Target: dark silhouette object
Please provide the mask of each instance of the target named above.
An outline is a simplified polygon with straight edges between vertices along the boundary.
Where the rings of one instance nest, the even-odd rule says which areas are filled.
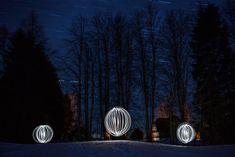
[[[5,67],[3,76],[0,80],[0,127],[1,125],[0,134],[0,141],[11,142],[19,142],[26,143],[33,142],[32,136],[32,132],[35,127],[42,124],[50,125],[54,131],[54,137],[52,141],[57,141],[60,137],[63,130],[63,96],[57,81],[57,76],[53,67],[46,55],[45,41],[42,37],[40,26],[34,13],[26,23],[26,26],[14,33],[9,42],[7,50],[7,54],[4,58]]]
[[[181,123],[179,118],[173,114],[172,119],[168,118],[159,118],[156,120],[156,124],[158,131],[160,135],[160,138],[169,138],[170,136],[171,140],[173,140],[177,139],[176,138],[176,133],[175,135],[177,127],[180,123]],[[170,129],[171,124],[173,126],[172,129],[173,129],[171,133],[171,127]],[[174,143],[177,141],[173,141]]]
[[[79,130],[77,127],[76,129],[71,131],[72,132],[67,133],[63,140],[66,141],[70,142],[73,141],[87,141],[86,136],[87,132],[84,127],[80,127],[80,132],[77,130]]]
[[[79,127],[77,121],[78,123],[78,114],[77,110],[78,106],[77,107],[78,103],[77,95],[75,94],[66,94],[64,100],[65,100],[64,107],[64,128],[65,130],[63,136],[63,140],[68,141],[82,141],[87,140],[86,138],[87,130],[83,127],[85,126],[80,126],[80,129]]]
[[[170,136],[170,119],[168,118],[158,118],[156,121],[156,125],[158,130],[160,134],[160,138],[169,138]]]
[[[229,40],[229,36],[227,28],[223,22],[219,12],[219,9],[211,4],[208,5],[208,6],[199,10],[197,19],[196,24],[193,31],[192,40],[192,50],[195,63],[193,66],[193,77],[197,82],[197,86],[195,96],[195,104],[197,104],[201,110],[200,114],[201,122],[200,131],[202,140],[210,144],[215,144],[234,143],[235,139],[235,135],[233,133],[235,130],[234,124],[235,118],[234,109],[235,81],[234,62],[234,55],[230,47]]]
[[[143,140],[144,139],[144,135],[143,131],[142,131],[138,128],[136,128],[131,134],[130,138],[133,140]]]
[[[4,67],[3,59],[5,52],[8,38],[9,34],[8,30],[5,25],[1,26],[0,24],[0,79],[3,73]]]

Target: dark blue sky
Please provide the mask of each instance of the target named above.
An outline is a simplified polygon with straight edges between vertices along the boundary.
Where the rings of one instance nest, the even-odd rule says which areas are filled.
[[[72,21],[75,17],[79,15],[90,16],[99,11],[108,11],[112,12],[121,11],[126,13],[143,8],[149,0],[0,0],[0,25],[5,24],[13,32],[20,24],[23,18],[24,18],[31,12],[29,11],[35,10],[39,14],[40,20],[43,26],[46,36],[49,40],[49,44],[54,48],[58,50],[61,48],[57,46],[62,44],[63,39],[65,39],[68,33],[68,29]],[[155,2],[159,4],[159,8],[163,10],[170,9],[182,9],[188,12],[195,11],[197,4],[198,0],[155,0]],[[210,0],[217,3],[223,0]]]
[[[0,0],[0,25],[4,24],[12,31],[19,27],[22,20],[29,15],[29,13],[33,10],[37,12],[44,29],[45,35],[49,40],[50,47],[59,51],[59,55],[66,55],[66,50],[63,46],[63,41],[68,35],[68,30],[74,18],[79,15],[90,16],[99,11],[104,11],[114,12],[121,11],[127,14],[135,10],[142,9],[144,8],[149,0]],[[181,9],[187,12],[195,12],[197,8],[198,0],[155,0],[158,5],[160,10],[175,9]],[[144,124],[142,123],[143,116],[142,109],[140,109],[143,103],[143,100],[139,93],[141,92],[137,88],[134,95],[137,95],[134,98],[138,111],[134,110],[130,110],[130,113],[134,113],[135,121],[136,126]],[[59,74],[59,79],[71,79],[67,74],[58,72]],[[67,82],[62,86],[64,90],[70,90],[71,84]],[[217,3],[222,0],[210,0]],[[55,63],[57,68],[60,65]]]

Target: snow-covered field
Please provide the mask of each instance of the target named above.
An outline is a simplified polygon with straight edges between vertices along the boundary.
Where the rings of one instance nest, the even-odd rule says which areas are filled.
[[[0,143],[0,157],[127,157],[131,156],[136,157],[234,157],[235,151],[235,145],[213,146],[190,147],[184,146],[177,146],[158,144],[154,144],[141,142],[127,141],[96,141],[92,142],[67,143],[45,144],[14,144]]]

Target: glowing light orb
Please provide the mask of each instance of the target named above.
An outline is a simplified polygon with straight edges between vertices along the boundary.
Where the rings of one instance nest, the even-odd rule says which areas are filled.
[[[33,130],[33,134],[32,135],[35,142],[42,143],[46,143],[50,142],[52,138],[54,133],[53,132],[52,128],[48,125],[40,125],[38,126]]]
[[[115,107],[109,111],[106,116],[104,120],[104,124],[107,131],[111,135],[116,137],[124,135],[130,128],[131,126],[131,118],[129,114],[124,108],[120,107]]]
[[[187,123],[183,123],[179,125],[177,129],[177,132],[176,132],[178,140],[183,143],[186,144],[192,141],[195,137],[195,131],[193,127]]]

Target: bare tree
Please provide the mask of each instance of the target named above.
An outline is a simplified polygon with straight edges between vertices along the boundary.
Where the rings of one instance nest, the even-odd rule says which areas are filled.
[[[120,14],[117,14],[117,15],[113,17],[112,30],[112,42],[113,48],[112,46],[113,52],[113,57],[112,59],[115,64],[114,68],[116,73],[115,81],[117,100],[117,104],[115,105],[122,106],[128,109],[130,102],[131,98],[132,74],[132,53],[133,39],[132,34],[133,34],[130,27],[131,27],[126,18]]]
[[[158,42],[157,35],[158,29],[157,25],[159,21],[157,7],[156,7],[153,2],[149,3],[146,9],[142,12],[137,13],[134,17],[135,33],[135,45],[136,51],[140,53],[139,54],[138,58],[140,59],[140,71],[141,87],[143,92],[145,107],[145,120],[146,126],[145,126],[147,138],[149,138],[150,134],[150,125],[155,122],[154,116],[155,118],[156,99],[157,93],[156,87],[157,79],[157,51],[158,45],[157,47]]]
[[[87,98],[88,93],[87,88],[88,90],[88,83],[86,79],[88,79],[88,75],[87,71],[88,67],[87,68],[88,56],[87,40],[86,36],[85,23],[86,22],[84,17],[80,16],[74,21],[70,30],[70,39],[66,40],[69,47],[69,51],[71,55],[71,57],[69,61],[70,62],[65,64],[67,69],[78,82],[77,88],[78,106],[78,131],[80,141],[81,139],[81,128],[83,123],[82,116],[82,99],[83,83],[84,81],[86,85],[85,90],[86,88],[85,95],[85,108],[84,106],[85,112],[85,127],[87,132],[88,122],[88,102]],[[85,75],[83,75],[83,71],[85,71]],[[87,135],[86,133],[86,137],[87,139]]]
[[[92,58],[91,61],[91,101],[90,116],[90,125],[89,129],[90,128],[89,132],[90,134],[92,133],[93,119],[94,106],[95,102],[95,84],[96,86],[95,79],[95,60],[96,62],[95,56],[93,53],[91,57]]]
[[[117,101],[117,105],[120,106],[125,106],[124,99],[124,74],[123,70],[124,64],[123,66],[124,54],[124,37],[126,22],[125,17],[121,16],[123,15],[118,15],[113,18],[112,31],[113,31],[112,35],[114,54],[114,59],[116,75],[116,85]]]
[[[180,110],[181,118],[184,121],[189,121],[186,119],[185,106],[187,103],[188,83],[190,75],[190,63],[192,62],[190,58],[190,50],[189,46],[190,36],[189,31],[190,33],[190,18],[182,13],[170,12],[169,12],[165,20],[165,26],[166,32],[164,32],[165,40],[169,56],[169,60],[170,66],[172,70],[170,75],[172,82],[171,80],[173,90],[175,94],[174,98],[175,103],[179,106]]]
[[[150,73],[149,80],[150,78],[150,92],[151,98],[150,96],[151,115],[151,119],[150,123],[152,126],[154,122],[155,124],[155,116],[156,100],[156,95],[157,95],[156,91],[156,87],[157,75],[156,77],[157,69],[157,49],[158,41],[157,37],[158,29],[157,25],[159,21],[157,8],[153,3],[149,3],[148,7],[147,5],[146,13],[147,21],[146,19],[147,33],[147,38],[148,50],[151,57],[150,64],[150,69],[151,69],[149,73]]]
[[[99,13],[93,17],[91,22],[93,27],[93,31],[91,33],[92,38],[93,36],[92,45],[94,46],[92,46],[94,50],[93,50],[96,55],[95,57],[97,58],[97,70],[98,84],[98,88],[99,110],[100,114],[99,112],[101,123],[104,118],[103,99],[103,71],[102,60],[101,43],[101,36],[102,28],[101,28],[103,23],[102,20],[102,15]],[[104,126],[102,122],[101,125],[101,132],[104,136]]]
[[[132,92],[133,78],[133,59],[134,61],[133,52],[133,34],[132,27],[131,23],[128,23],[127,26],[126,34],[124,38],[125,40],[124,44],[127,44],[123,47],[125,47],[125,66],[124,73],[125,71],[125,78],[124,87],[125,95],[124,93],[125,99],[125,106],[127,110],[128,110],[132,101],[132,96],[133,90]]]
[[[227,23],[229,27],[231,33],[232,43],[234,48],[235,46],[235,2],[232,0],[223,0],[223,10],[225,14],[226,20],[227,18]]]
[[[135,16],[134,18],[135,32],[135,48],[138,53],[139,51],[140,65],[140,71],[141,87],[143,91],[145,107],[145,125],[146,123],[145,129],[146,129],[145,131],[148,139],[149,135],[149,94],[150,90],[149,92],[148,68],[147,53],[146,40],[144,34],[145,29],[144,18],[143,13],[138,12]]]
[[[91,32],[93,40],[92,41],[94,51],[96,54],[97,61],[98,67],[98,81],[99,101],[100,111],[101,129],[102,127],[101,133],[102,131],[104,136],[105,134],[103,121],[104,117],[108,110],[110,102],[110,55],[111,39],[110,41],[111,33],[111,25],[112,19],[110,15],[96,14],[92,19],[92,23],[93,31]]]
[[[188,117],[188,113],[185,114],[188,103],[188,99],[190,72],[191,61],[189,44],[190,40],[190,33],[189,35],[190,29],[191,19],[186,15],[182,13],[178,13],[171,11],[166,16],[162,31],[162,35],[164,48],[166,52],[167,58],[166,64],[167,64],[166,68],[167,68],[166,72],[168,83],[168,101],[171,106],[173,112],[174,108],[173,104],[175,104],[178,109],[179,108],[181,120],[186,122],[189,121]],[[171,128],[171,138],[173,143],[175,143],[175,130],[176,124],[173,123],[174,119],[173,118],[174,114],[170,114]]]

